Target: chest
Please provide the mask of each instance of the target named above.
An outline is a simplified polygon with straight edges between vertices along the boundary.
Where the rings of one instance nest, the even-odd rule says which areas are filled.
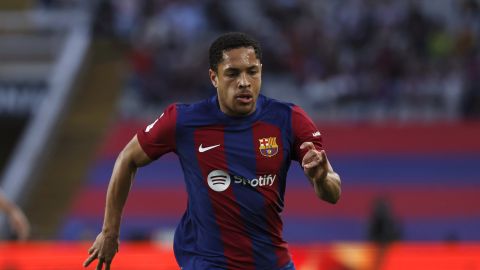
[[[241,127],[209,126],[198,128],[194,131],[193,138],[199,165],[207,171],[218,170],[226,171],[234,175],[238,175],[248,178],[278,174],[286,164],[287,159],[290,155],[290,145],[288,136],[284,130],[279,126],[266,123],[256,123],[247,127]]]

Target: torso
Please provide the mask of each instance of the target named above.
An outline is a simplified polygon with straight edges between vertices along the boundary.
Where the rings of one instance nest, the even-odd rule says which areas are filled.
[[[175,233],[174,249],[177,260],[183,269],[246,269],[293,269],[286,242],[282,238],[282,221],[280,215],[283,209],[287,170],[292,160],[300,160],[305,153],[298,147],[303,141],[312,141],[318,149],[322,148],[320,133],[305,112],[292,104],[284,103],[259,95],[255,112],[245,117],[229,117],[220,111],[215,97],[190,105],[179,104],[170,106],[156,121],[137,134],[141,146],[151,159],[155,159],[168,152],[175,151],[179,157],[184,173],[188,196],[187,209]]]
[[[283,198],[287,171],[290,164],[291,131],[289,106],[281,104],[271,104],[271,100],[261,97],[255,113],[245,118],[232,118],[221,113],[216,106],[216,100],[212,99],[195,105],[191,108],[177,106],[177,151],[186,175],[189,202],[187,212],[182,221],[187,224],[193,222],[196,226],[197,240],[203,239],[195,244],[198,249],[216,257],[215,250],[223,253],[225,257],[224,262],[232,269],[255,269],[258,264],[267,266],[263,269],[275,269],[285,265],[290,261],[286,243],[282,238],[282,222],[280,216],[283,206]],[[181,236],[176,238],[176,249],[182,254],[182,246],[191,244]],[[180,225],[176,234],[190,234],[189,230]]]

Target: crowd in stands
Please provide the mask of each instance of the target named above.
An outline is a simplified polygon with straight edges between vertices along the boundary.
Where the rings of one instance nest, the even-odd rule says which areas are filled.
[[[124,115],[134,115],[152,106],[157,114],[160,108],[171,102],[191,102],[215,93],[208,80],[208,46],[219,33],[230,31],[244,31],[258,38],[264,50],[262,91],[269,96],[293,102],[302,106],[317,119],[336,120],[381,120],[419,121],[456,120],[478,118],[480,114],[480,3],[476,0],[439,0],[434,2],[425,0],[327,0],[323,1],[307,0],[219,0],[102,0],[98,7],[94,28],[96,36],[111,36],[128,45],[131,73],[126,84],[122,108]]]

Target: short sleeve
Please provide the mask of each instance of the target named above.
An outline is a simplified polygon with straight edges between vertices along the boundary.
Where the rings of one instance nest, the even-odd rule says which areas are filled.
[[[145,153],[153,160],[169,152],[175,151],[176,147],[176,119],[177,113],[175,104],[172,104],[152,123],[137,132],[137,137],[140,144]]]
[[[323,149],[321,133],[320,132],[314,123],[304,110],[297,106],[292,106],[292,125],[294,140],[294,150],[292,151],[293,159],[299,161],[301,161],[308,150],[306,149],[301,150],[300,147],[302,143],[307,142],[312,142],[317,150],[321,150]]]

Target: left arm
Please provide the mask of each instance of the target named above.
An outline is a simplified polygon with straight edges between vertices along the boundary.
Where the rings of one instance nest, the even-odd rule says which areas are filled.
[[[328,159],[324,150],[318,151],[312,142],[304,142],[299,148],[308,150],[304,156],[301,163],[305,174],[313,186],[318,197],[327,202],[334,204],[339,200],[341,192],[341,181],[340,177],[333,169]]]

